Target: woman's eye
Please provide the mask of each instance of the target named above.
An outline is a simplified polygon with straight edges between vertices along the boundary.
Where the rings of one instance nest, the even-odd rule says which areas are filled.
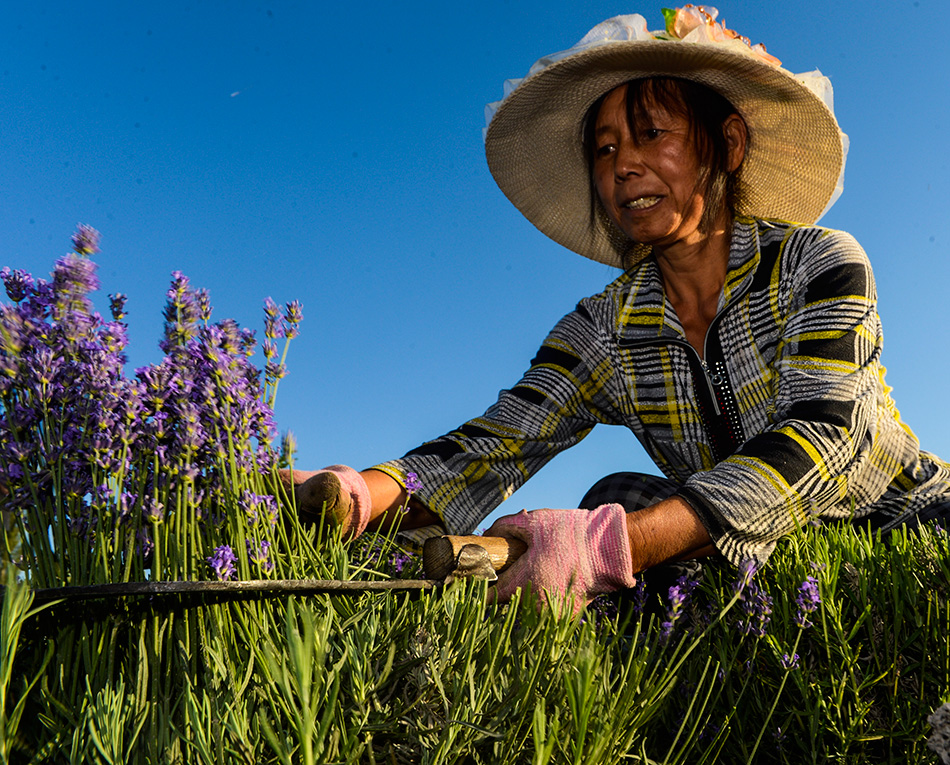
[[[604,157],[608,156],[614,152],[616,147],[612,144],[605,144],[597,147],[595,153],[596,157]]]
[[[646,141],[654,140],[660,136],[664,131],[658,128],[645,128],[642,132],[643,140],[648,140]]]

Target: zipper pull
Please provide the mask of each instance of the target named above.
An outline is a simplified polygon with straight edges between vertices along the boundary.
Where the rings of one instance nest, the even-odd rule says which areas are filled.
[[[711,374],[705,359],[700,359],[700,363],[703,370],[716,415],[721,417],[721,413],[716,392],[716,387],[722,383],[722,379],[721,375],[715,373]]]

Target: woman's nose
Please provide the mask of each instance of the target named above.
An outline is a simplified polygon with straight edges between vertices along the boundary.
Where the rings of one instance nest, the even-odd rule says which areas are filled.
[[[630,175],[638,175],[642,173],[643,169],[643,158],[641,149],[631,140],[624,140],[618,145],[615,166],[615,172],[618,177],[626,177]]]

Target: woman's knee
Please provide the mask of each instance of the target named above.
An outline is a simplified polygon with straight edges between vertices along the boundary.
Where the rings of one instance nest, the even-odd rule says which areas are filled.
[[[587,492],[579,504],[580,508],[591,509],[607,503],[617,503],[624,507],[626,512],[632,512],[647,507],[670,497],[678,490],[679,485],[664,477],[634,472],[619,472],[608,475],[597,481]]]

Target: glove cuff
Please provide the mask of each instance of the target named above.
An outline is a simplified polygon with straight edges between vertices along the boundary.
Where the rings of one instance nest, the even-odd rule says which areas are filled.
[[[632,557],[626,522],[626,513],[620,504],[604,504],[590,511],[587,536],[593,592],[607,592],[634,587],[637,579],[633,575]]]
[[[372,504],[371,496],[367,485],[361,474],[352,468],[345,465],[332,465],[324,468],[325,471],[333,473],[340,481],[343,493],[351,499],[351,511],[347,517],[341,520],[341,526],[344,538],[352,539],[358,537],[366,528],[370,519]]]

